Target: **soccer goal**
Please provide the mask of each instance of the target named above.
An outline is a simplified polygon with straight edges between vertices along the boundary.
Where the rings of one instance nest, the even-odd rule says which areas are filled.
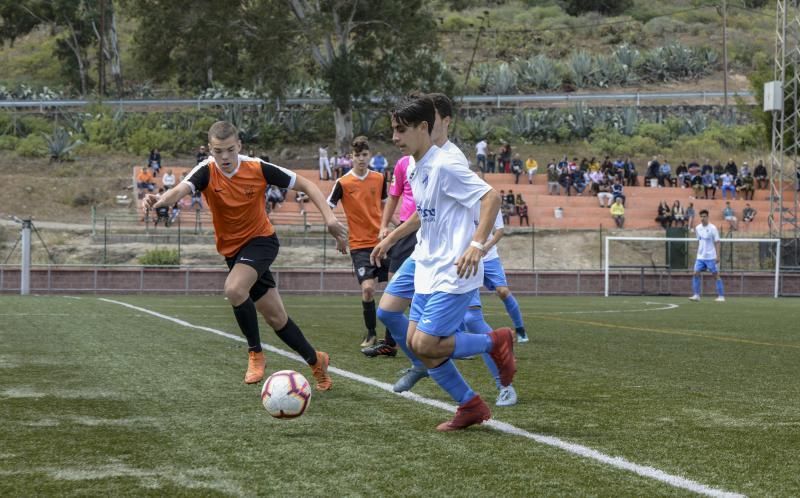
[[[604,295],[681,295],[689,293],[698,242],[696,238],[662,237],[634,237],[609,236],[604,238]],[[762,238],[721,238],[720,273],[726,284],[726,292],[730,295],[771,295],[775,298],[779,297],[781,244],[780,239]],[[713,290],[714,279],[707,273],[703,273],[704,286],[710,294]]]

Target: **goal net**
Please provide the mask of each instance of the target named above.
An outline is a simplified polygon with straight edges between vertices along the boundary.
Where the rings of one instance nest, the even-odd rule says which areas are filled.
[[[698,243],[697,238],[665,237],[629,237],[609,236],[604,238],[604,295],[691,295],[693,271]],[[744,238],[722,238],[719,270],[722,277],[727,295],[778,297],[780,280],[780,239]],[[715,280],[709,272],[701,272],[703,295],[715,295]]]

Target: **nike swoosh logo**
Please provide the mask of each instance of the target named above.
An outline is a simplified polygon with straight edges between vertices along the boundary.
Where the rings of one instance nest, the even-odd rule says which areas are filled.
[[[423,324],[427,324],[431,323],[431,320],[429,319],[423,319],[422,322]]]
[[[214,192],[218,193],[223,191],[225,189],[216,189],[215,187]]]
[[[252,259],[244,258],[240,258],[239,261],[242,262],[246,261],[250,262],[254,262],[253,261]]]

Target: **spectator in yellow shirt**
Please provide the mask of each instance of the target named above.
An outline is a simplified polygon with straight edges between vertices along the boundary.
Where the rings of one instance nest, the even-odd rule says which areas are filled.
[[[536,173],[538,168],[538,164],[536,160],[531,156],[529,156],[526,161],[525,164],[529,182],[529,184],[533,184],[533,178]]]
[[[625,209],[621,198],[617,198],[610,208],[610,213],[616,224],[617,228],[624,228],[624,215]]]

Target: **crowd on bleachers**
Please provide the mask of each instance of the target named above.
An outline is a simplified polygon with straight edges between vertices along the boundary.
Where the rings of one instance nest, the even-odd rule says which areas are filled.
[[[746,161],[740,169],[732,157],[724,167],[719,160],[713,167],[707,160],[702,166],[694,160],[688,164],[683,160],[674,170],[667,160],[661,162],[655,157],[649,162],[645,175],[645,184],[654,187],[674,187],[691,188],[693,192],[693,198],[698,198],[715,199],[718,190],[723,199],[727,198],[736,199],[739,194],[746,200],[753,200],[755,190],[768,188],[768,174],[767,169],[761,159],[752,171]]]

